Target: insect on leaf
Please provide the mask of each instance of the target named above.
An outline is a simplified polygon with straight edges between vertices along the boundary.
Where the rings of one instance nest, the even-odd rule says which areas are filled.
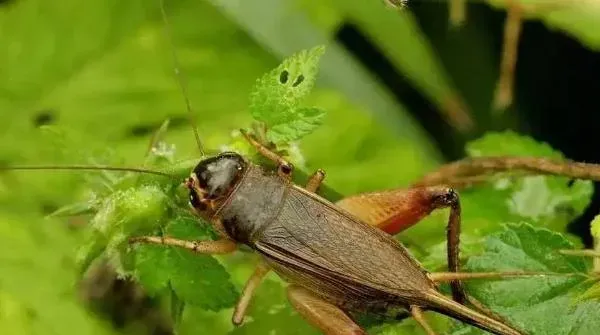
[[[281,144],[298,139],[314,130],[320,125],[325,114],[322,110],[313,107],[309,108],[300,106],[301,101],[309,94],[315,83],[320,59],[326,49],[323,45],[308,50],[304,50],[284,60],[278,67],[259,78],[256,83],[250,96],[250,111],[254,119],[264,124],[267,129],[267,139],[276,144]]]

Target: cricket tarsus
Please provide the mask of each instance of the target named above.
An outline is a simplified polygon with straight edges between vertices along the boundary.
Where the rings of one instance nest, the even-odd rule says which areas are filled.
[[[131,172],[156,175],[172,178],[175,177],[167,173],[158,171],[140,168],[126,167],[121,167],[94,165],[43,165],[37,166],[33,165],[29,166],[23,165],[18,165],[14,166],[0,166],[0,170],[74,170],[105,171],[116,171]]]
[[[164,34],[171,50],[173,66],[176,79],[182,93],[194,135],[197,146],[201,156],[205,155],[204,149],[197,128],[197,123],[191,104],[185,81],[183,75],[180,70],[180,65],[171,36],[170,25],[168,20],[164,2],[164,0],[159,0],[161,12],[164,24]]]

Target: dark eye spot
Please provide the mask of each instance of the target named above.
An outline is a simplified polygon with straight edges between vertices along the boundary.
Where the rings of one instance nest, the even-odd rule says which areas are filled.
[[[281,72],[279,80],[281,81],[279,82],[283,84],[287,83],[289,75],[289,72],[286,70],[285,70]]]
[[[291,85],[294,87],[296,87],[301,84],[304,80],[305,79],[303,75],[301,73],[301,75],[297,77],[296,81]]]
[[[190,203],[193,207],[197,208],[201,207],[202,203],[200,201],[196,192],[192,191],[190,191],[190,198],[189,196]]]
[[[575,179],[570,179],[567,183],[567,187],[570,188],[572,188],[573,187],[575,183]]]

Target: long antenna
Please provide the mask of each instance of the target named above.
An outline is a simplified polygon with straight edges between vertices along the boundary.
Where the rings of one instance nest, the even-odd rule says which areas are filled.
[[[168,21],[164,3],[164,0],[159,0],[162,16],[164,24],[164,30],[165,38],[168,42],[171,50],[174,70],[175,75],[179,86],[183,95],[192,129],[194,133],[195,139],[200,153],[203,157],[205,155],[202,143],[200,139],[196,125],[197,125],[196,121],[191,105],[188,95],[187,88],[182,74],[181,74],[179,62],[171,36],[171,31],[169,21]]]
[[[108,166],[100,166],[78,165],[51,165],[29,166],[23,165],[21,166],[0,166],[0,171],[15,170],[85,170],[118,171],[123,171],[140,173],[157,175],[167,177],[174,178],[174,176],[163,172],[151,170],[140,168],[120,167]]]

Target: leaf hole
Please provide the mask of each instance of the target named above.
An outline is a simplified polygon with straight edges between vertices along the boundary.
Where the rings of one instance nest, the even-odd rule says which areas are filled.
[[[301,84],[304,80],[305,79],[303,75],[302,74],[298,76],[296,80],[292,85],[294,87],[296,87]]]
[[[56,119],[57,119],[55,111],[50,109],[40,110],[37,114],[34,115],[32,122],[35,127],[39,127],[55,123]]]
[[[286,70],[285,70],[281,72],[280,77],[279,79],[280,83],[284,84],[287,83],[287,82],[289,78],[289,72]]]

